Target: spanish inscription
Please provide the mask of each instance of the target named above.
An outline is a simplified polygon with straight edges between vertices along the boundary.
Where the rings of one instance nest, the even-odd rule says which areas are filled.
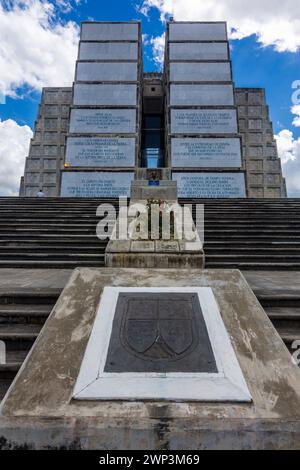
[[[205,110],[197,109],[199,110],[187,109],[173,109],[171,112],[171,133],[178,134],[228,134],[237,133],[237,119],[236,110],[232,109],[218,110]]]
[[[213,198],[244,198],[246,195],[244,173],[240,172],[234,173],[173,173],[172,179],[177,181],[178,191],[178,197]]]
[[[124,196],[129,197],[131,184],[134,178],[134,172],[115,173],[113,172],[75,172],[70,171],[68,172],[63,172],[62,174],[61,197],[119,197]]]
[[[229,138],[225,139],[219,138],[172,138],[171,143],[172,167],[201,167],[205,168],[216,167],[229,167],[227,168],[241,167],[241,144],[239,138]]]
[[[134,138],[94,137],[96,138],[82,137],[69,137],[67,141],[66,162],[72,166],[93,167],[130,167],[135,165],[135,151],[136,139]]]
[[[71,112],[70,129],[70,133],[88,134],[89,133],[123,133],[127,134],[136,132],[136,111],[133,109],[116,109],[106,110],[84,109],[73,109]]]

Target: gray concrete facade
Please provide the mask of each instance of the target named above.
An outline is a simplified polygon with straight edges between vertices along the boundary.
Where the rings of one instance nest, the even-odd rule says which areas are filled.
[[[260,88],[236,88],[235,93],[238,110],[239,126],[239,131],[242,137],[243,153],[244,164],[247,174],[247,182],[248,196],[251,198],[283,198],[287,197],[285,181],[282,175],[281,161],[278,156],[277,144],[274,137],[272,124],[269,113],[269,108],[266,101],[265,90]]]
[[[170,22],[167,24],[165,62],[164,69],[166,88],[166,143],[167,165],[172,171],[172,178],[178,182],[178,197],[246,197],[245,176],[242,168],[241,153],[241,139],[238,133],[237,116],[226,22],[204,23],[182,22]]]
[[[65,150],[65,138],[69,124],[69,118],[70,106],[72,98],[72,88],[54,88],[50,87],[43,89],[38,115],[34,128],[34,134],[30,144],[29,153],[25,163],[24,177],[21,181],[20,190],[20,196],[34,197],[40,188],[42,188],[46,196],[51,197],[59,196],[60,192],[60,177],[63,165]]]
[[[123,23],[107,23],[87,22],[82,24],[78,57],[73,88],[44,88],[41,103],[20,187],[20,196],[35,196],[39,188],[43,188],[46,196],[103,196],[103,190],[96,191],[97,181],[106,180],[105,172],[116,172],[121,180],[124,173],[126,177],[147,180],[152,171],[142,167],[142,152],[141,145],[143,137],[142,118],[144,113],[160,114],[165,120],[162,131],[165,135],[164,166],[157,171],[165,179],[181,179],[180,173],[190,173],[193,184],[202,188],[198,193],[195,186],[192,193],[193,197],[217,197],[216,186],[211,193],[208,186],[203,193],[202,180],[196,181],[197,174],[215,174],[214,180],[219,190],[220,197],[283,198],[287,196],[286,189],[264,89],[258,88],[234,88],[228,41],[225,22],[200,23],[186,22],[171,22],[167,24],[166,46],[164,74],[152,73],[143,74],[141,28],[139,22]],[[97,172],[93,180],[93,190],[90,194],[85,172]],[[67,176],[65,189],[60,193],[61,177],[66,173],[72,173],[74,177]],[[245,176],[246,185],[240,182],[240,176],[232,179],[233,172]],[[231,182],[238,179],[240,190],[231,186]],[[75,179],[83,189],[74,191]],[[188,184],[186,190],[179,195],[188,197]],[[115,186],[113,194],[119,193]],[[125,194],[122,186],[120,195]],[[111,190],[105,196],[111,197]]]
[[[129,195],[131,182],[134,178],[134,170],[137,166],[140,143],[142,80],[141,27],[139,22],[120,23],[100,22],[83,22],[81,28],[81,32],[70,116],[70,124],[66,146],[65,168],[62,174],[61,195],[74,197],[121,196]],[[112,171],[116,173],[113,179],[112,187],[105,192],[107,173]],[[126,184],[124,190],[123,178]],[[91,171],[96,173],[91,176]]]

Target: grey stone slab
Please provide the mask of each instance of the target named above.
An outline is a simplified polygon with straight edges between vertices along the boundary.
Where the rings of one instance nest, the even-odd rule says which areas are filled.
[[[170,81],[179,81],[190,82],[188,81],[196,82],[207,81],[211,82],[218,81],[222,82],[227,81],[231,81],[231,71],[230,62],[214,62],[216,63],[206,62],[192,63],[184,62],[180,63],[176,62],[172,63],[171,61],[170,65]]]
[[[113,60],[122,61],[131,60],[138,61],[138,43],[99,43],[81,42],[79,49],[79,60],[106,60],[115,61]]]
[[[233,106],[234,104],[233,86],[230,84],[226,85],[220,84],[171,84],[170,89],[170,105],[173,106]]]
[[[118,298],[104,371],[108,373],[148,372],[165,373],[175,372],[180,373],[199,372],[214,373],[218,372],[217,366],[197,294],[173,293],[132,293],[120,293]]]
[[[73,101],[74,105],[87,106],[98,106],[96,105],[105,106],[105,105],[112,106],[135,106],[137,103],[137,85],[129,84],[83,84],[79,83],[74,85],[74,99]]]
[[[214,23],[196,23],[169,23],[169,41],[186,41],[190,40],[197,41],[226,41],[227,37],[226,22]]]
[[[241,167],[241,146],[240,139],[236,138],[171,138],[171,163],[172,167],[201,167],[205,168],[213,167],[228,168]]]
[[[139,34],[139,27],[138,23],[107,23],[95,22],[87,23],[83,22],[81,25],[81,39],[84,41],[98,41],[121,40],[138,40]]]
[[[242,198],[246,197],[245,178],[243,172],[229,173],[177,173],[173,172],[172,178],[177,181],[178,189],[178,197],[215,198]]]
[[[155,245],[154,241],[148,241],[139,240],[135,241],[132,241],[131,244],[131,251],[134,252],[154,252],[155,250]]]
[[[100,137],[91,138],[87,137],[69,137],[67,140],[65,161],[72,166],[93,167],[135,167],[136,147],[136,138]]]
[[[72,273],[72,270],[66,269],[25,269],[19,268],[15,269],[3,268],[0,271],[0,291],[7,292],[10,290],[30,289],[31,290],[58,289],[63,289]]]
[[[96,62],[77,62],[76,81],[87,81],[91,82],[102,81],[137,81],[138,78],[137,73],[137,63],[124,63],[120,62],[116,63]]]
[[[226,42],[222,43],[204,43],[169,43],[169,57],[170,61],[177,60],[225,60],[225,61],[229,59],[228,50],[228,45]]]
[[[188,109],[171,109],[171,133],[176,134],[237,134],[237,115],[236,110],[232,109]]]
[[[135,180],[132,184],[131,191],[131,198],[135,200],[150,199],[161,199],[170,201],[173,200],[177,200],[177,187],[176,182],[169,181],[165,180],[160,180],[159,185],[157,186],[150,186],[148,181]]]
[[[111,253],[115,253],[130,252],[131,242],[130,240],[110,240],[108,244],[108,248]]]
[[[122,133],[127,134],[132,133],[136,133],[136,110],[132,109],[109,109],[105,110],[87,109],[71,109],[70,128],[70,133],[90,134],[97,133],[110,133],[115,134]]]
[[[74,172],[71,171],[62,173],[61,197],[112,197],[129,196],[131,184],[134,178],[134,172]]]
[[[177,241],[170,241],[158,240],[156,241],[155,242],[155,251],[158,252],[178,252],[179,250],[179,242]]]
[[[204,269],[204,256],[203,252],[194,250],[193,251],[185,250],[185,253],[163,252],[164,253],[155,252],[155,256],[153,252],[139,252],[121,253],[121,257],[119,253],[110,253],[106,252],[105,259],[105,265],[110,268],[114,268],[155,269],[155,268],[162,269],[180,270],[181,269]]]

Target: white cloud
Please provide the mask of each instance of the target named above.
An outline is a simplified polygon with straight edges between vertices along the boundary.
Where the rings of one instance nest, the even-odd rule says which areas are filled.
[[[293,120],[293,125],[296,127],[300,127],[300,104],[296,105],[294,105],[291,109],[292,114],[296,115],[295,116]]]
[[[286,129],[279,132],[279,134],[275,136],[276,140],[277,140],[278,152],[282,162],[283,173],[286,178],[287,189],[289,197],[300,197],[300,137],[297,139],[295,139],[293,133]]]
[[[233,39],[241,39],[256,33],[259,42],[264,46],[272,46],[279,52],[289,51],[290,52],[296,52],[300,47],[300,15],[299,0],[263,0],[251,0],[251,2],[246,2],[239,0],[208,0],[204,1],[198,0],[144,0],[142,7],[142,12],[147,15],[152,7],[159,9],[162,22],[170,15],[174,16],[174,20],[181,21],[187,20],[194,21],[220,21],[224,20],[228,22],[229,30]]]
[[[25,159],[28,153],[29,144],[33,134],[31,129],[28,125],[20,126],[13,120],[9,119],[5,121],[0,121],[0,196],[14,196],[18,195],[20,178],[24,173],[24,169]]]
[[[149,42],[152,47],[153,53],[153,58],[154,62],[158,68],[159,69],[161,70],[163,66],[164,60],[165,39],[165,33],[164,33],[160,36],[158,36],[150,39]]]
[[[0,0],[0,87],[8,95],[15,96],[19,87],[26,85],[38,90],[45,86],[70,86],[73,80],[79,33],[78,25],[70,21],[63,23],[58,16],[60,11],[65,11],[73,4],[67,0],[57,0],[56,5],[58,9],[47,0],[18,0],[11,2]]]

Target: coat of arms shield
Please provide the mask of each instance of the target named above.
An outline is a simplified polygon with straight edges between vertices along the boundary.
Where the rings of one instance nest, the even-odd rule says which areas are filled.
[[[172,296],[164,294],[157,294],[155,298],[151,297],[142,299],[128,299],[127,305],[125,309],[122,321],[121,338],[124,347],[133,354],[148,360],[177,360],[192,351],[197,344],[197,337],[192,302],[185,299],[172,298]]]

